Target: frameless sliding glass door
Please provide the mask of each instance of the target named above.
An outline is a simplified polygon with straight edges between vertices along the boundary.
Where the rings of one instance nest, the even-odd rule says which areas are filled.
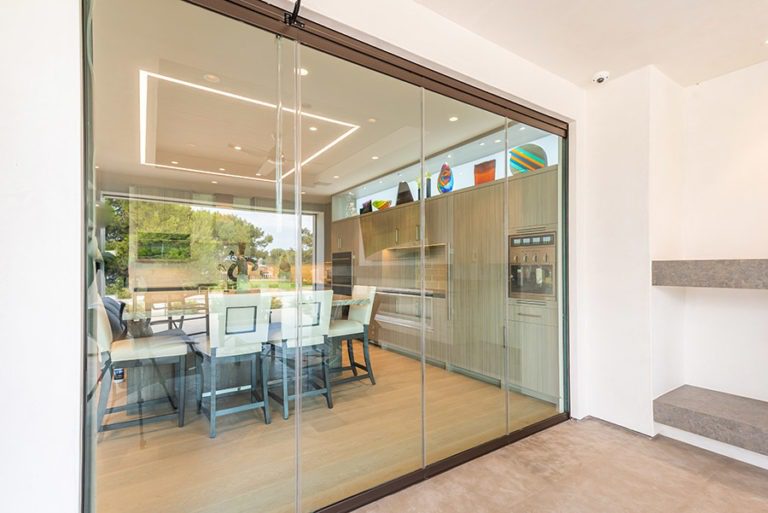
[[[89,326],[87,414],[91,449],[87,467],[89,509],[101,513],[115,512],[294,511],[296,507],[296,417],[284,420],[275,406],[281,395],[282,364],[289,359],[274,340],[279,320],[295,313],[298,267],[294,263],[300,226],[313,227],[311,212],[304,216],[296,207],[297,182],[295,43],[181,1],[92,1],[92,153],[89,252],[88,315]],[[296,326],[284,322],[279,340],[297,340]]]
[[[504,235],[506,197],[504,193],[504,118],[432,92],[426,92],[424,101],[425,121],[425,174],[430,198],[425,198],[425,248],[433,268],[446,268],[445,276],[436,276],[430,288],[443,293],[432,301],[440,321],[431,325],[427,336],[426,415],[427,462],[431,463],[504,435],[506,430],[504,379],[505,240]]]
[[[86,285],[85,512],[306,512],[318,510],[402,477],[422,478],[444,460],[548,419],[567,410],[564,338],[564,141],[559,136],[453,98],[375,70],[180,0],[89,0],[86,11],[88,136]]]

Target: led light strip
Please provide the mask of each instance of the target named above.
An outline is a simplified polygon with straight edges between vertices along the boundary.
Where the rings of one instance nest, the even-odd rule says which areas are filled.
[[[147,162],[146,156],[147,134],[147,121],[148,81],[150,77],[199,90],[223,96],[267,108],[277,109],[277,105],[236,94],[185,81],[179,79],[140,69],[139,74],[139,99],[140,161],[142,165],[217,176],[231,177],[248,180],[275,183],[276,180],[238,175],[213,171]],[[360,128],[361,126],[310,113],[300,112],[301,116],[327,122],[349,128],[348,130],[325,146],[305,159],[301,165],[305,165],[324,153]],[[295,109],[283,107],[284,112],[296,113]],[[282,179],[295,172],[295,167],[283,175]]]

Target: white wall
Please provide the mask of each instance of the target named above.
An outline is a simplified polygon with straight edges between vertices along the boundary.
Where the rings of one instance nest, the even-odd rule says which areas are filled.
[[[0,327],[4,350],[0,363],[0,388],[3,394],[0,446],[0,509],[7,512],[68,513],[78,512],[80,478],[81,304],[81,167],[80,6],[77,0],[32,0],[23,2],[4,2],[0,12],[0,67],[7,72],[0,84],[0,236],[3,250],[0,254]]]
[[[768,61],[689,87],[686,92],[685,211],[681,226],[684,236],[684,257],[689,258],[768,258],[768,161],[766,157],[768,135]],[[768,357],[768,291],[718,290],[688,289],[685,305],[685,378],[691,384],[768,401],[768,373],[764,370]]]
[[[685,238],[686,258],[768,258],[768,230],[764,227],[768,216],[768,120],[768,61],[688,88],[686,106],[686,209],[683,227]]]
[[[587,324],[584,334],[588,341],[586,374],[589,414],[644,433],[652,432],[650,350],[649,192],[650,96],[651,68],[643,68],[590,91],[587,96],[587,156],[583,195],[577,200],[583,203],[585,232],[579,242],[585,246],[586,263],[582,269],[588,279],[581,298],[580,312]]]
[[[686,194],[684,187],[684,162],[685,90],[658,70],[651,67],[650,86],[650,116],[649,179],[649,246],[651,260],[664,258],[669,259],[678,258],[683,254],[682,223]],[[684,318],[686,289],[650,288],[650,317],[651,369],[653,388],[652,396],[656,397],[685,383]]]

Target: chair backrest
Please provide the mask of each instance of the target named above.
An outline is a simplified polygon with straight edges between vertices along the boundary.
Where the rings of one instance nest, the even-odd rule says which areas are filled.
[[[368,325],[370,323],[376,291],[376,286],[370,286],[354,285],[352,293],[352,298],[359,299],[366,298],[370,300],[367,304],[359,305],[351,305],[349,310],[348,319],[362,323],[364,325]]]
[[[315,345],[323,343],[329,331],[333,291],[328,289],[323,291],[300,291],[300,309],[296,307],[297,294],[293,293],[279,296],[282,306],[280,310],[281,334],[288,341],[290,346],[295,346],[299,322],[301,326],[301,345],[306,346]]]
[[[122,319],[126,304],[116,300],[107,296],[102,298],[103,304],[106,310],[111,328],[113,341],[124,339],[127,333],[127,323]]]
[[[91,325],[90,334],[96,341],[100,353],[109,352],[113,339],[112,328],[110,324],[109,316],[94,282],[89,288],[87,292],[88,310],[91,315]]]
[[[266,342],[268,338],[270,304],[271,298],[267,295],[255,293],[245,293],[241,294],[211,294],[209,299],[210,309],[210,347],[215,348],[239,344],[254,344]]]

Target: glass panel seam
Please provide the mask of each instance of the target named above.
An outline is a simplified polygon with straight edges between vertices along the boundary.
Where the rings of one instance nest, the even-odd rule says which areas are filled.
[[[420,163],[420,185],[423,192],[419,208],[420,224],[419,228],[420,268],[421,318],[420,348],[421,354],[421,435],[422,459],[422,469],[427,466],[426,405],[426,321],[424,314],[426,310],[425,273],[425,223],[426,191],[425,168],[425,89],[420,87],[421,97],[421,132]]]

